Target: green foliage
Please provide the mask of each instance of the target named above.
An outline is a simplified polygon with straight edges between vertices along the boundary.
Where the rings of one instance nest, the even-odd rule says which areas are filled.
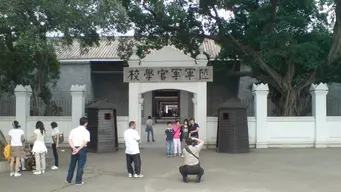
[[[50,90],[56,83],[59,78],[59,72],[60,64],[56,57],[54,46],[57,42],[63,45],[70,45],[75,38],[81,42],[81,48],[97,45],[101,34],[109,35],[113,36],[116,29],[124,33],[130,26],[124,9],[118,1],[112,0],[32,0],[28,1],[24,0],[0,0],[0,90],[5,91],[13,90],[14,86],[18,84],[31,85],[33,92],[34,101],[37,102],[39,96],[47,104],[51,98]],[[47,38],[55,35],[63,36],[61,42],[59,38],[56,42]]]
[[[144,0],[141,5],[139,0],[125,0],[124,4],[130,18],[134,22],[136,36],[138,40],[142,37],[148,40],[151,48],[168,44],[172,44],[188,53],[195,54],[200,43],[206,39],[211,39],[221,46],[222,50],[218,59],[222,60],[239,56],[243,63],[249,65],[252,70],[248,75],[270,85],[271,93],[271,99],[279,104],[279,113],[283,115],[299,115],[304,108],[298,100],[307,98],[309,94],[304,91],[315,81],[316,77],[321,81],[335,81],[335,68],[329,66],[327,71],[323,66],[327,63],[329,51],[336,41],[332,41],[332,33],[327,18],[327,14],[320,11],[320,6],[327,5],[334,2],[326,1],[320,1],[318,5],[315,0],[266,0],[262,1],[246,0],[226,0],[222,1],[202,0],[198,1],[188,0],[167,1],[163,0]],[[230,74],[231,67],[225,67],[226,73]],[[339,62],[335,60],[332,65],[336,66]],[[163,39],[160,43],[160,36]]]

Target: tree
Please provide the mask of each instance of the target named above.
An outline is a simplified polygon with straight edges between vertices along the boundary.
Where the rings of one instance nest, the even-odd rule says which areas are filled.
[[[307,99],[309,95],[306,91],[318,76],[321,81],[325,78],[332,80],[332,70],[320,69],[329,60],[335,66],[338,57],[327,55],[334,55],[335,51],[330,52],[337,41],[332,41],[332,34],[328,29],[327,14],[319,12],[319,7],[314,0],[283,0],[225,0],[221,1],[211,0],[179,0],[173,1],[157,0],[143,0],[142,4],[137,0],[127,0],[122,2],[126,8],[130,19],[134,22],[136,39],[149,42],[150,47],[166,44],[172,44],[188,53],[197,53],[199,43],[207,39],[213,40],[223,48],[218,59],[223,60],[229,58],[234,58],[237,54],[243,62],[251,67],[252,71],[229,74],[230,75],[247,75],[269,84],[271,92],[270,96],[273,101],[277,101],[280,114],[286,116],[299,115],[307,104],[298,100]],[[320,2],[324,5],[329,2]]]
[[[101,34],[112,36],[117,31],[126,31],[130,26],[124,9],[118,1],[112,0],[32,0],[28,1],[22,0],[0,0],[0,90],[5,91],[13,90],[16,84],[31,85],[33,92],[33,98],[35,105],[39,97],[48,105],[51,98],[50,90],[56,83],[59,78],[59,70],[60,64],[56,57],[55,44],[69,46],[75,38],[80,41],[82,50],[88,46],[93,46],[97,45]],[[47,38],[57,34],[63,38],[51,39]],[[43,113],[35,106],[35,111],[38,115]]]

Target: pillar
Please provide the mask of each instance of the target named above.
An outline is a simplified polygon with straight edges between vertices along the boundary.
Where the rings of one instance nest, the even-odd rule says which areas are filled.
[[[152,109],[153,105],[152,100],[153,100],[152,95],[153,97],[153,93],[154,92],[150,91],[143,94],[143,96],[144,101],[143,102],[143,107],[142,109],[143,113],[143,117],[142,122],[146,121],[148,117],[148,116],[152,116],[153,115],[152,112],[153,112]]]
[[[189,92],[180,90],[180,118],[181,122],[185,121],[183,120],[189,117],[189,102],[188,104],[189,96]]]
[[[262,83],[257,85],[253,84],[252,93],[253,91],[254,99],[255,116],[256,122],[256,148],[268,148],[268,129],[267,110],[267,106],[268,102],[267,97],[269,90],[268,85]]]
[[[136,123],[136,130],[140,133],[141,133],[139,129],[140,129],[141,123],[138,118],[142,116],[140,115],[141,116],[138,115],[142,113],[141,112],[139,113],[139,108],[141,108],[139,102],[139,88],[138,83],[129,83],[129,121],[135,121]],[[126,127],[128,128],[128,121]]]
[[[197,93],[193,93],[192,104],[193,102],[193,119],[194,117],[196,121],[197,117],[197,115],[196,117],[197,113]]]
[[[79,122],[80,118],[84,116],[85,114],[85,96],[86,86],[84,85],[72,85],[70,91],[72,98],[72,127],[74,128],[79,126],[80,125]]]
[[[205,82],[198,82],[198,91],[196,95],[196,102],[195,107],[196,105],[195,116],[195,121],[199,124],[200,128],[199,135],[200,139],[201,139],[206,142],[207,140],[207,83]]]
[[[30,86],[17,85],[14,91],[15,92],[16,100],[16,119],[19,123],[21,126],[21,127],[25,133],[25,138],[27,138],[28,137],[27,132],[28,134],[27,121],[27,117],[31,114],[29,113],[30,109],[30,97],[32,94],[32,90]]]
[[[328,92],[328,88],[327,84],[321,83],[319,84],[312,84],[310,88],[310,92],[312,96],[312,101],[313,115],[315,118],[315,138],[314,143],[316,148],[326,148],[327,146],[328,129],[327,126],[327,107],[326,96]]]

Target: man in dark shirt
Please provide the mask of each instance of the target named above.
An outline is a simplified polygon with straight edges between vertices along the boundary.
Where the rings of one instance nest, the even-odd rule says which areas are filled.
[[[190,119],[189,132],[189,137],[199,138],[199,136],[198,132],[200,129],[199,125],[196,123],[195,122],[194,118],[192,118]],[[197,142],[197,141],[195,141],[194,143],[196,146]]]
[[[172,128],[172,124],[171,122],[167,122],[167,127],[165,131],[166,136],[166,140],[167,156],[168,158],[173,157],[174,145],[173,140],[174,130]]]

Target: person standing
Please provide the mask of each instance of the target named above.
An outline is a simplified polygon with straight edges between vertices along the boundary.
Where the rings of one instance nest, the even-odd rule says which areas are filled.
[[[188,119],[185,119],[182,126],[181,127],[181,133],[180,137],[181,145],[181,149],[182,149],[186,146],[186,142],[187,138],[189,138],[188,122]],[[183,158],[183,155],[182,156]]]
[[[191,137],[193,138],[188,138],[186,141],[187,145],[188,146],[183,149],[184,161],[184,165],[180,167],[179,166],[179,171],[183,177],[183,182],[188,182],[188,175],[197,175],[196,180],[199,184],[204,173],[204,169],[200,166],[199,154],[204,144],[204,141]],[[194,141],[198,142],[198,144],[194,146]]]
[[[11,151],[10,170],[10,176],[18,177],[22,175],[17,171],[19,170],[21,155],[22,157],[24,153],[23,148],[23,143],[25,140],[24,134],[25,136],[25,134],[23,130],[18,128],[22,127],[20,126],[18,121],[15,121],[12,123],[13,129],[10,130],[8,134],[9,136],[9,142],[11,147]],[[15,161],[15,166],[14,164]]]
[[[174,158],[178,153],[180,157],[181,155],[181,144],[180,140],[181,134],[181,126],[180,121],[177,120],[175,125],[172,128],[174,132],[173,135],[174,151]]]
[[[82,180],[84,165],[85,167],[87,156],[87,145],[89,141],[90,143],[90,134],[86,127],[87,127],[88,123],[88,119],[86,117],[82,117],[81,119],[80,117],[80,126],[71,130],[68,141],[71,148],[72,149],[70,165],[69,166],[68,173],[67,177],[65,181],[70,184],[73,178],[74,171],[77,163],[78,163],[76,178],[76,185],[80,185],[84,184],[83,180]]]
[[[35,175],[39,175],[45,172],[46,166],[46,155],[47,149],[45,143],[46,129],[45,131],[44,124],[40,121],[39,120],[36,124],[36,129],[34,132],[34,139],[35,141],[33,145],[32,151],[34,154],[36,165],[36,170],[34,173]]]
[[[155,142],[154,136],[153,127],[154,124],[151,116],[148,116],[148,118],[145,123],[147,131],[147,141],[150,142],[150,132],[152,136],[152,141]]]
[[[196,123],[195,122],[194,118],[192,118],[190,119],[189,132],[189,137],[199,138],[199,132],[200,128],[198,124]],[[194,141],[195,146],[197,143],[197,141]]]
[[[169,158],[173,157],[174,149],[174,140],[173,142],[174,130],[172,128],[172,124],[171,122],[167,122],[167,127],[165,131],[166,137],[166,149],[167,157]]]
[[[57,150],[59,146],[59,132],[60,134],[59,130],[58,125],[56,122],[52,122],[51,124],[52,132],[52,141],[53,139],[52,147],[54,158],[54,165],[50,168],[53,170],[58,170],[59,168],[59,161],[58,152]]]
[[[129,124],[129,129],[127,129],[124,133],[124,137],[126,149],[125,148],[126,157],[126,161],[128,173],[128,177],[130,178],[134,176],[134,178],[142,178],[143,176],[141,173],[141,161],[139,145],[140,137],[137,131],[136,130],[136,124],[134,121],[130,121]],[[134,168],[133,170],[132,163],[134,163]]]

